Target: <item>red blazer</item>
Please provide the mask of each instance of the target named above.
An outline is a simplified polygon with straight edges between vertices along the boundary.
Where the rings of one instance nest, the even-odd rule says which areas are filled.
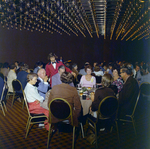
[[[63,64],[62,62],[58,61],[56,63],[56,69],[54,69],[53,64],[52,66],[51,62],[46,65],[46,74],[49,78],[50,76],[50,85],[51,83],[52,76],[58,73],[58,67],[62,65],[66,67],[65,68],[66,71],[71,73],[72,71]]]

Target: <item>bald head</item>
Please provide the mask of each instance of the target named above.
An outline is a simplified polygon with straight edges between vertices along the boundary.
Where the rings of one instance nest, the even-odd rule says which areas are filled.
[[[43,69],[39,69],[38,74],[37,72],[38,76],[39,77],[44,80],[45,76],[46,76],[46,72],[45,69],[41,68]]]

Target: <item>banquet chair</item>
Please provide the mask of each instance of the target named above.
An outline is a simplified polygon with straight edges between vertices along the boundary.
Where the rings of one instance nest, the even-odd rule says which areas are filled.
[[[22,95],[23,92],[22,84],[21,83],[19,80],[15,79],[12,81],[13,91],[13,97],[11,106],[13,106],[15,98],[15,97],[19,97],[17,96],[19,95],[23,96],[23,94]],[[23,102],[22,109],[24,106],[24,99]],[[22,91],[22,92],[22,93],[18,93],[21,91]]]
[[[125,117],[123,118],[118,118],[118,121],[127,122],[129,122],[133,124],[133,128],[134,128],[135,135],[137,135],[135,125],[134,114],[138,103],[140,96],[140,92],[142,91],[139,91],[136,101],[134,106],[133,111],[131,115],[125,115]]]
[[[5,101],[8,90],[6,87],[6,84],[2,78],[0,76],[0,106],[2,110],[4,116],[5,116],[5,112],[6,110],[7,112],[6,104],[5,106]],[[4,105],[4,109],[3,107]],[[5,107],[5,111],[4,110]]]
[[[5,78],[3,74],[3,73],[0,72],[0,76],[4,81]]]
[[[72,149],[74,149],[75,135],[75,127],[73,123],[73,116],[72,109],[69,103],[65,99],[61,98],[54,98],[54,99],[50,101],[49,106],[49,128],[48,137],[47,144],[47,148],[49,148],[50,140],[51,128],[52,124],[56,124],[57,123],[53,123],[52,118],[53,117],[57,118],[60,121],[68,120],[69,118],[70,122],[71,127],[72,125],[73,132],[72,147]]]
[[[26,126],[26,133],[25,138],[27,138],[29,131],[30,125],[33,124],[32,126],[35,124],[45,123],[44,122],[46,118],[47,120],[47,116],[44,114],[43,113],[39,114],[34,114],[29,112],[29,110],[27,102],[26,96],[24,92],[24,89],[23,91],[23,95],[24,101],[28,114],[28,118]]]
[[[148,82],[143,82],[140,86],[140,91],[143,97],[144,96],[148,96],[146,97],[150,96],[150,83]]]
[[[116,97],[112,96],[108,96],[106,97],[100,102],[97,113],[97,118],[93,117],[92,115],[88,115],[86,123],[86,129],[85,131],[87,132],[87,128],[90,128],[88,127],[89,125],[93,132],[94,130],[95,136],[96,148],[98,149],[98,145],[97,141],[98,137],[97,136],[99,131],[102,124],[107,121],[107,122],[110,127],[110,132],[111,132],[114,126],[114,124],[115,124],[117,132],[118,138],[118,140],[120,143],[118,128],[117,120],[116,119],[118,107],[118,101]],[[102,126],[105,127],[107,126]]]

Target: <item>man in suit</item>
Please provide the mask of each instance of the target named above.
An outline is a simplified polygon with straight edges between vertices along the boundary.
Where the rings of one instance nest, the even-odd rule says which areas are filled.
[[[58,73],[58,68],[60,65],[64,65],[65,66],[62,62],[58,61],[56,61],[55,57],[57,56],[53,53],[50,53],[48,56],[48,60],[50,60],[50,61],[46,66],[46,74],[50,79],[50,85],[52,83],[51,78],[52,80],[52,76]],[[74,74],[69,68],[65,67],[66,71],[66,72],[70,72],[71,74],[75,76],[75,72]]]
[[[42,61],[38,61],[37,63],[36,61],[36,65],[37,67],[33,70],[34,71],[32,72],[37,74],[38,70],[42,68],[43,66],[43,62]]]
[[[124,83],[122,90],[119,93],[119,103],[118,118],[122,118],[126,115],[128,115],[132,114],[136,101],[139,91],[139,88],[137,80],[135,79],[131,76],[132,74],[132,68],[128,67],[125,67],[121,68],[120,72],[122,79],[123,77]]]
[[[61,65],[58,67],[58,73],[52,76],[52,83],[51,87],[53,87],[55,85],[62,84],[62,81],[60,79],[61,74],[64,72],[65,72],[65,66]],[[69,83],[70,86],[74,87],[73,81],[70,85]]]
[[[49,88],[49,86],[48,81],[47,83],[48,77],[47,78],[46,73],[45,69],[41,68],[43,69],[39,69],[37,73],[38,75],[37,83],[34,85],[37,87],[39,94],[43,97],[44,97],[45,100],[45,95],[47,92]]]
[[[23,90],[24,90],[25,87],[27,83],[27,75],[28,75],[30,71],[29,70],[29,66],[27,64],[23,64],[25,65],[21,67],[21,71],[19,73],[18,71],[17,78],[20,82],[21,82]],[[21,91],[20,93],[22,93]]]

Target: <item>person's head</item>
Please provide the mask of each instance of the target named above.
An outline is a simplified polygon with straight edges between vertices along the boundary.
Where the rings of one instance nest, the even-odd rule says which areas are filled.
[[[90,65],[89,62],[86,62],[84,65],[85,68],[87,65]]]
[[[88,64],[85,68],[85,72],[89,75],[92,73],[92,67],[89,65]]]
[[[65,73],[65,66],[61,65],[58,67],[58,73],[61,75],[64,71]]]
[[[135,69],[137,73],[140,69],[139,65],[136,65],[135,68]]]
[[[73,77],[71,73],[67,72],[63,72],[60,77],[60,78],[62,82],[62,83],[69,84],[73,82]]]
[[[33,85],[36,84],[37,80],[37,76],[38,78],[37,74],[33,73],[29,73],[27,76],[27,82]]]
[[[132,68],[131,67],[127,67],[125,66],[121,68],[120,73],[121,76],[124,81],[126,80],[126,78],[132,75]]]
[[[112,68],[114,78],[116,76],[118,76],[120,75],[120,66],[119,65],[115,63]]]
[[[43,62],[41,61],[37,61],[36,64],[38,67],[42,68],[43,66]]]
[[[109,87],[113,81],[113,79],[111,75],[109,74],[105,74],[102,76],[102,80],[101,83],[103,87]]]
[[[94,69],[95,73],[96,72],[100,71],[100,67],[99,66],[95,66]]]
[[[77,70],[78,68],[77,64],[74,63],[72,66],[72,70],[73,69]]]
[[[16,65],[15,64],[11,64],[10,67],[10,69],[15,70],[16,70]]]
[[[14,64],[16,65],[16,68],[19,64],[18,60],[17,62],[16,60]]]
[[[27,64],[24,64],[21,68],[22,71],[28,71],[29,67]]]
[[[108,66],[108,68],[112,70],[112,63],[109,63]]]
[[[39,77],[44,80],[44,79],[46,75],[46,73],[45,69],[41,68],[42,69],[39,69],[37,73],[38,77]]]
[[[54,53],[50,53],[48,56],[48,60],[52,62],[55,62],[56,55]]]
[[[93,67],[94,67],[99,63],[95,62],[93,63]]]

